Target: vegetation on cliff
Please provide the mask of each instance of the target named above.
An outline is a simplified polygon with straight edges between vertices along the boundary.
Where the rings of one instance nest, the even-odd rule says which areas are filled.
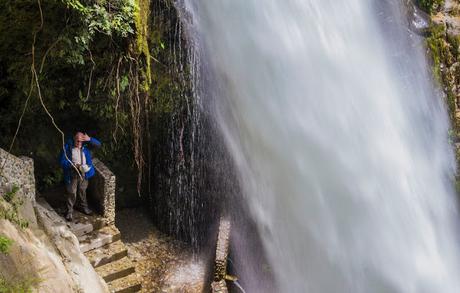
[[[13,242],[12,240],[4,236],[0,235],[0,253],[5,254],[7,254]]]
[[[459,59],[460,55],[459,48],[459,37],[447,33],[445,25],[437,24],[432,24],[429,30],[429,35],[427,38],[427,44],[432,61],[432,70],[434,78],[440,87],[444,90],[449,111],[449,115],[452,123],[452,128],[456,135],[458,134],[458,122],[456,117],[457,105],[457,98],[455,92],[456,84],[458,80],[459,73],[457,66],[454,66]]]
[[[18,199],[17,193],[19,189],[17,186],[13,186],[12,190],[0,195],[0,220],[6,220],[16,225],[20,229],[24,229],[28,227],[28,222],[20,216],[19,209],[23,202],[22,200]],[[15,272],[15,278],[9,278],[5,276],[0,271],[0,293],[26,293],[33,292],[33,288],[36,288],[41,281],[35,277]],[[14,244],[13,240],[5,236],[0,234],[0,254],[7,255],[10,253],[11,248]]]
[[[134,185],[138,174],[137,185],[140,189],[141,179],[149,179],[147,174],[143,175],[146,161],[153,161],[150,153],[153,142],[166,140],[168,123],[173,107],[174,93],[181,87],[180,82],[168,66],[175,62],[172,55],[171,20],[156,21],[162,15],[158,12],[151,14],[151,5],[155,5],[159,10],[168,9],[172,6],[169,0],[146,1],[142,0],[7,0],[0,3],[0,67],[0,114],[2,118],[0,146],[17,154],[28,155],[35,159],[39,186],[43,188],[60,182],[63,176],[55,160],[62,144],[61,134],[52,123],[51,115],[57,125],[66,135],[81,129],[101,139],[104,145],[96,154],[118,174],[125,174],[119,178],[120,186]]]
[[[457,170],[460,166],[460,149],[457,142],[460,140],[460,111],[458,93],[458,89],[460,89],[460,68],[459,64],[460,58],[460,36],[455,28],[459,25],[454,17],[458,10],[454,8],[450,11],[444,11],[435,17],[433,12],[443,9],[444,1],[424,1],[425,4],[419,2],[422,8],[430,7],[427,11],[431,12],[432,19],[426,40],[428,54],[431,58],[433,76],[439,87],[444,92],[450,120],[451,122],[451,129],[449,135],[452,142],[455,146],[457,162]],[[456,177],[456,185],[457,193],[460,194],[460,177]]]
[[[12,190],[3,194],[1,194],[0,199],[0,220],[2,219],[10,221],[18,226],[23,229],[28,227],[29,223],[24,219],[20,215],[19,210],[25,201],[17,195],[19,188],[18,186],[13,186]]]
[[[417,5],[425,11],[429,13],[431,13],[437,11],[441,8],[444,3],[445,0],[416,0]]]
[[[197,132],[200,127],[191,94],[191,81],[185,37],[176,9],[171,0],[7,0],[0,3],[0,47],[0,114],[2,118],[0,146],[16,155],[25,155],[34,159],[38,191],[60,184],[63,176],[57,158],[62,146],[62,135],[56,126],[66,135],[80,129],[102,141],[102,146],[93,155],[103,161],[117,177],[117,208],[145,204],[149,206],[154,220],[163,232],[184,235],[184,239],[190,239],[192,234],[204,239],[203,233],[188,231],[197,217],[204,223],[208,222],[209,212],[204,212],[211,203],[196,204],[196,196],[205,197],[198,186],[210,186],[200,172],[205,172],[204,161],[192,156],[194,147],[209,157],[208,146]],[[175,226],[179,214],[182,227]],[[211,190],[209,197],[217,191]],[[197,146],[197,140],[204,144]]]

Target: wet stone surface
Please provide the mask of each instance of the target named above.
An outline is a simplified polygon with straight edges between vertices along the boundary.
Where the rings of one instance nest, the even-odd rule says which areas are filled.
[[[117,211],[116,224],[120,231],[122,236],[122,240],[126,245],[128,249],[128,255],[135,265],[136,272],[142,281],[142,292],[175,292],[186,293],[203,292],[203,288],[205,275],[204,262],[193,256],[190,250],[185,244],[175,240],[159,232],[155,227],[148,216],[142,209],[136,208]]]

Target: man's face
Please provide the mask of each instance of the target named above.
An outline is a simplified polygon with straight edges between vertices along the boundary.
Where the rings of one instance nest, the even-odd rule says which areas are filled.
[[[74,137],[74,141],[75,147],[81,148],[83,139],[82,140],[83,133],[79,132],[77,132]]]

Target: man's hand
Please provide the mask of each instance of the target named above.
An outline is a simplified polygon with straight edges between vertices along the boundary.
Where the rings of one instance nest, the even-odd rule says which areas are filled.
[[[85,142],[86,141],[90,141],[90,137],[85,133],[86,134],[80,133],[78,133],[77,136],[77,141]]]
[[[81,137],[82,141],[90,141],[91,138],[85,133],[84,135],[83,133]]]

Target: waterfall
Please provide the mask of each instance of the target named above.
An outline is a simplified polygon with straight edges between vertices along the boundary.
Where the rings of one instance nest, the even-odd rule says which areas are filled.
[[[428,292],[439,293],[460,292],[457,211],[455,195],[452,184],[455,168],[454,156],[448,141],[448,121],[445,107],[430,78],[422,40],[408,30],[405,2],[393,0],[215,0],[211,1],[177,0],[176,4],[187,27],[189,37],[200,58],[201,87],[213,101],[208,103],[218,124],[234,163],[243,196],[257,227],[277,292]],[[250,271],[245,271],[242,276],[247,292],[262,292]],[[244,263],[254,251],[236,251],[236,262]]]

